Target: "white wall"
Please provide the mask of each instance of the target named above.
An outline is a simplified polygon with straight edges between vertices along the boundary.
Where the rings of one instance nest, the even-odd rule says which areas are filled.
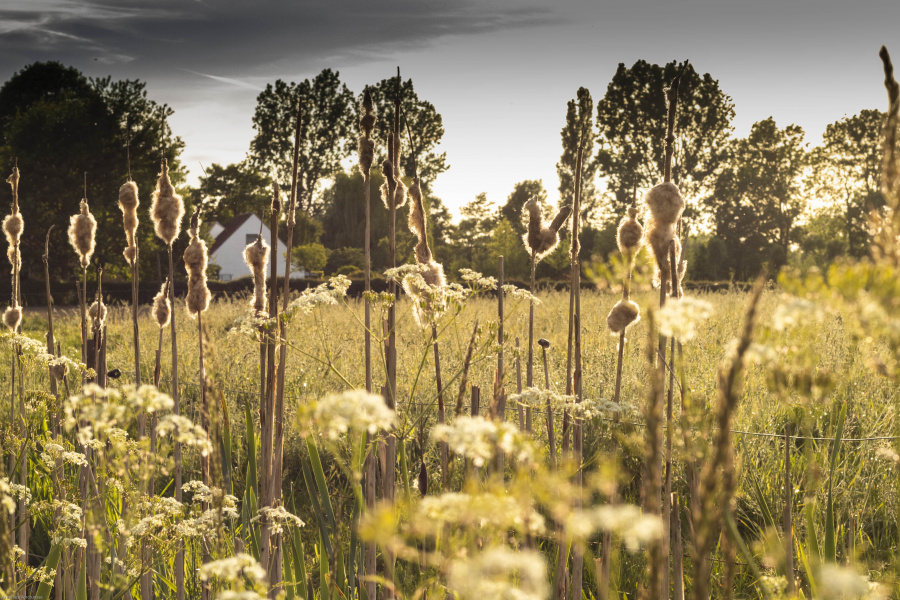
[[[252,236],[249,242],[255,241],[260,229],[260,220],[256,215],[252,215],[210,256],[210,260],[221,266],[220,279],[224,281],[250,275],[250,270],[243,259],[243,252],[248,242],[248,236]],[[286,246],[279,238],[277,251],[278,261],[278,272],[283,273],[285,254],[287,250]],[[271,243],[271,236],[269,228],[263,225],[262,232],[263,238],[267,243]],[[291,278],[302,278],[304,273],[292,267]]]

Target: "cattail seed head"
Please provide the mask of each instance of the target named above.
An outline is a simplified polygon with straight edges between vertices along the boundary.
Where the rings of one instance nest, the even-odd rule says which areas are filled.
[[[640,249],[643,232],[643,228],[636,218],[637,210],[633,207],[628,208],[628,216],[622,219],[617,232],[617,242],[619,250],[623,255],[631,257]]]
[[[137,185],[134,182],[130,181],[122,185],[119,190],[118,203],[123,215],[123,224],[128,246],[123,253],[130,266],[133,265],[137,255],[136,242],[135,238],[138,225],[137,208],[139,204]]]
[[[20,213],[14,213],[6,216],[3,222],[3,228],[8,244],[7,256],[10,263],[14,269],[21,269],[21,253],[18,251],[21,234],[24,228],[24,222]]]
[[[88,315],[91,318],[94,329],[101,329],[105,323],[108,311],[106,305],[99,299],[94,301],[89,308]]]
[[[262,236],[258,236],[256,241],[246,246],[243,253],[244,260],[250,269],[254,279],[254,295],[250,302],[254,311],[258,314],[266,313],[267,307],[266,284],[266,269],[268,264],[270,247],[262,238]]]
[[[22,319],[22,311],[20,306],[13,306],[6,309],[3,315],[4,324],[9,328],[10,332],[14,333],[17,331]]]
[[[153,315],[159,327],[164,329],[169,323],[171,312],[171,307],[169,299],[168,281],[161,286],[159,291],[153,300],[153,305],[152,309]]]
[[[52,379],[56,381],[61,381],[66,377],[68,370],[67,365],[61,362],[59,363],[54,363],[50,364],[49,368],[49,372]]]
[[[169,246],[179,236],[181,225],[181,221],[185,213],[182,197],[176,193],[169,177],[167,161],[163,160],[162,169],[157,184],[157,189],[152,193],[151,216],[156,234]]]
[[[423,200],[418,177],[408,190],[411,201],[408,223],[410,230],[418,237],[418,242],[415,248],[416,258],[417,262],[423,264],[431,261],[432,255],[427,243],[427,232]]]
[[[393,161],[394,177],[399,181],[401,176],[400,172],[401,154],[401,141],[399,132],[394,132],[392,136],[393,152]]]
[[[359,169],[361,174],[365,177],[369,175],[374,159],[374,151],[375,145],[373,140],[369,139],[362,134],[359,138],[358,148],[359,154]]]
[[[656,185],[646,193],[645,200],[650,209],[652,218],[656,222],[665,225],[672,225],[676,223],[680,217],[685,207],[685,202],[679,191],[677,186],[671,182],[667,182]]]
[[[636,323],[640,320],[640,310],[637,304],[630,300],[623,300],[617,302],[607,317],[607,323],[608,327],[612,333],[620,333],[626,330],[630,326]]]
[[[529,221],[528,230],[523,237],[524,244],[534,255],[537,262],[554,250],[559,240],[558,232],[571,213],[571,207],[564,206],[549,225],[545,224],[543,217],[543,212],[539,200],[535,197],[525,203],[524,208],[529,214]]]
[[[370,138],[376,121],[376,117],[374,114],[374,108],[371,94],[367,88],[364,93],[364,97],[362,106],[363,110],[363,115],[360,120],[360,127],[365,137]]]
[[[209,307],[210,295],[207,285],[206,271],[208,262],[208,257],[206,243],[199,237],[199,206],[194,213],[191,220],[191,228],[189,229],[190,241],[183,255],[185,266],[188,276],[188,288],[186,304],[189,315],[193,317]]]
[[[79,255],[82,267],[85,268],[89,265],[91,257],[95,248],[95,235],[97,224],[96,220],[90,212],[87,200],[86,198],[81,200],[80,213],[70,218],[70,226],[68,230],[69,241],[71,245]]]
[[[382,165],[382,172],[385,177],[385,182],[380,188],[382,200],[386,208],[390,211],[392,200],[395,209],[399,209],[405,204],[406,198],[406,189],[399,177],[399,172],[392,164],[390,160],[386,159]],[[394,187],[394,193],[392,198],[390,191],[391,187]]]

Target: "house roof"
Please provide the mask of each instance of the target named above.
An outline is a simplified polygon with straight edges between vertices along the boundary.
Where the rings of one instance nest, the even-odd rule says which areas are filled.
[[[228,240],[232,234],[233,234],[255,213],[249,212],[237,216],[230,222],[216,238],[213,244],[209,249],[209,254],[212,254]]]

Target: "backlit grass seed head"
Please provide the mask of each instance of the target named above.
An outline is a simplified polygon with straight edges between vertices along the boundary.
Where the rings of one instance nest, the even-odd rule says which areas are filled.
[[[199,237],[199,206],[191,220],[191,227],[189,231],[190,241],[183,255],[185,266],[188,276],[188,290],[186,300],[186,304],[189,315],[193,317],[207,309],[210,301],[210,294],[208,289],[206,272],[208,261],[206,242]]]
[[[17,331],[22,319],[22,314],[21,307],[15,306],[13,307],[8,307],[4,312],[3,316],[4,324],[8,327],[11,332]]]
[[[622,219],[617,232],[617,244],[620,251],[623,255],[631,257],[635,255],[640,248],[643,234],[643,228],[640,223],[636,220],[637,209],[631,206],[628,210],[628,216]]]
[[[90,264],[90,260],[95,248],[95,236],[97,224],[96,220],[90,212],[87,199],[82,199],[80,206],[80,213],[71,217],[68,232],[69,242],[79,256],[82,267],[85,268]]]
[[[617,302],[607,317],[607,325],[611,332],[617,334],[623,332],[630,326],[636,323],[640,320],[640,311],[639,307],[635,302],[623,299]]]
[[[108,312],[105,304],[100,300],[95,300],[95,302],[91,304],[88,311],[88,315],[91,319],[95,329],[99,329],[103,327]]]
[[[123,214],[123,225],[128,246],[123,253],[130,266],[132,265],[136,257],[136,248],[135,237],[138,225],[137,208],[139,204],[137,185],[134,182],[130,181],[120,186],[118,199],[119,207]]]
[[[262,236],[258,236],[256,241],[246,246],[243,253],[243,257],[245,262],[249,267],[254,279],[254,295],[251,299],[251,304],[255,313],[265,313],[267,309],[266,284],[266,268],[268,264],[270,247],[262,238]]]
[[[167,163],[164,159],[156,190],[152,193],[151,215],[156,235],[169,245],[179,236],[181,225],[181,221],[185,213],[182,197],[176,193],[169,176]]]
[[[528,232],[523,236],[524,243],[529,250],[534,253],[536,260],[540,260],[554,249],[559,241],[558,232],[570,215],[572,210],[570,206],[564,206],[549,225],[545,224],[541,205],[537,198],[532,198],[525,203],[524,208],[529,214]]]
[[[164,329],[169,323],[171,312],[171,307],[168,296],[168,283],[164,283],[153,300],[153,315],[159,327]]]

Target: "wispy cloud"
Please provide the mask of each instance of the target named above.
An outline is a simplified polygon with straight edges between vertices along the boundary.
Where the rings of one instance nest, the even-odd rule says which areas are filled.
[[[262,91],[264,88],[260,86],[244,81],[232,78],[219,76],[195,71],[188,69],[179,69],[181,70],[193,74],[238,87],[258,91]]]

